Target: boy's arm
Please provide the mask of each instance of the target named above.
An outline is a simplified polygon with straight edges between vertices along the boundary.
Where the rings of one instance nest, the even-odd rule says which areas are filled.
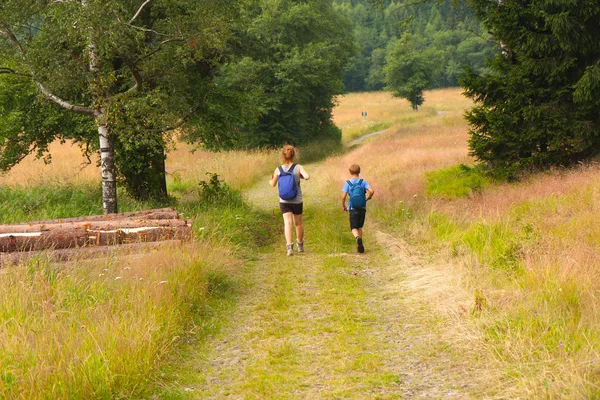
[[[346,202],[347,194],[345,191],[342,195],[341,199],[343,211],[347,211]]]
[[[367,195],[366,200],[370,200],[373,196],[375,192],[372,188],[369,187],[366,191],[367,191]]]

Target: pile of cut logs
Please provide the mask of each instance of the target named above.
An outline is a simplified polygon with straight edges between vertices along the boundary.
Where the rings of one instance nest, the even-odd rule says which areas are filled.
[[[161,241],[174,241],[188,240],[191,236],[191,221],[180,219],[177,211],[171,208],[164,208],[134,212],[40,221],[6,225],[0,225],[0,266],[14,264],[44,251],[54,260],[67,260],[83,253],[87,255],[99,255],[114,246],[127,246],[127,248],[145,248],[144,243],[153,243]]]

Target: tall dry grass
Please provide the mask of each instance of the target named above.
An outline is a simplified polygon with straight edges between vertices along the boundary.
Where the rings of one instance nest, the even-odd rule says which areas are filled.
[[[226,250],[197,245],[137,255],[117,254],[104,260],[80,260],[67,265],[52,265],[41,259],[0,272],[0,284],[3,288],[0,294],[0,350],[0,397],[7,399],[51,399],[150,398],[160,378],[162,363],[175,356],[178,343],[194,337],[196,328],[193,324],[199,308],[207,305],[210,292],[224,275],[239,263]]]
[[[239,189],[246,187],[252,183],[259,176],[267,174],[278,162],[277,151],[227,151],[215,153],[195,148],[189,144],[178,143],[167,155],[166,165],[168,183],[176,181],[185,181],[197,183],[207,179],[207,173],[216,173],[233,187]],[[101,177],[96,156],[89,160],[82,156],[81,149],[76,145],[70,142],[62,143],[57,142],[50,145],[51,162],[47,163],[42,159],[37,159],[31,154],[7,173],[0,175],[0,185],[15,186],[61,185],[101,184]]]

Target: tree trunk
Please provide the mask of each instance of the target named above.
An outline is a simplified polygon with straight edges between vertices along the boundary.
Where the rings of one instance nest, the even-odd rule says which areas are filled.
[[[115,162],[114,139],[109,133],[105,120],[105,116],[101,113],[97,119],[98,131],[100,146],[102,181],[102,198],[104,214],[113,214],[118,212],[117,199],[116,173],[115,168]]]
[[[142,201],[152,200],[159,201],[165,201],[167,198],[165,155],[163,144],[157,143],[142,146],[138,145],[133,150],[129,147],[117,141],[115,144],[116,150],[116,157],[119,174],[124,178],[124,186],[128,193],[136,199]]]

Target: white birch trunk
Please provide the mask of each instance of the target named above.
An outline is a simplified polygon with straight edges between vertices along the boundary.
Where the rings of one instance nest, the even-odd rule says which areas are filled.
[[[102,198],[104,214],[113,214],[118,212],[117,199],[117,192],[115,166],[114,143],[114,139],[110,137],[108,129],[104,121],[104,117],[101,113],[101,116],[97,118],[98,131],[100,148],[101,169],[102,177]]]

